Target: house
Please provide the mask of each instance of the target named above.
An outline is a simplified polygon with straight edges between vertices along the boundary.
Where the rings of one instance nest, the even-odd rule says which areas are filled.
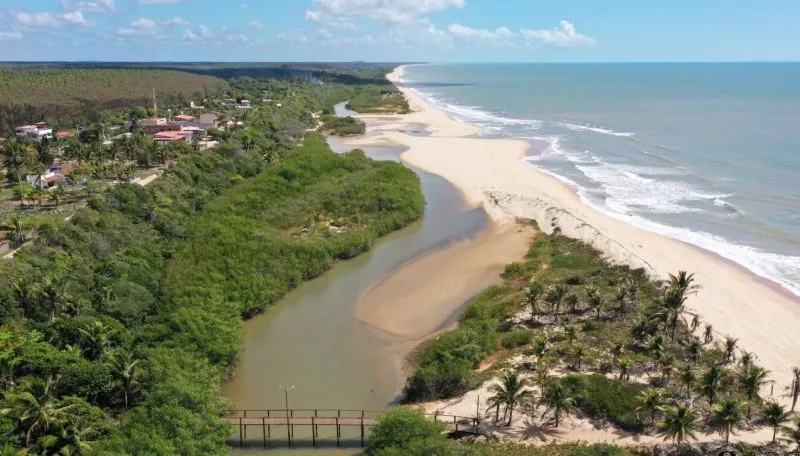
[[[181,131],[182,127],[179,123],[166,122],[165,118],[163,123],[150,123],[142,125],[142,130],[149,134],[156,134],[161,132],[174,131]]]
[[[47,124],[42,122],[35,125],[25,125],[15,128],[15,135],[19,138],[32,138],[38,141],[44,138],[51,139],[53,138],[53,130],[47,126]]]
[[[206,129],[215,128],[219,127],[220,117],[218,113],[214,112],[209,112],[200,115],[196,122],[196,126]]]
[[[176,131],[165,131],[159,132],[154,135],[155,142],[160,145],[164,145],[180,141],[187,141],[187,133],[180,130]]]
[[[71,138],[76,137],[76,131],[68,130],[59,130],[61,131],[57,131],[55,135],[57,139],[62,140],[67,138]]]
[[[63,182],[70,173],[70,169],[57,166],[52,166],[46,173],[39,175],[28,175],[26,179],[32,186],[38,186],[42,188],[46,188],[51,187]]]
[[[181,132],[185,133],[187,137],[186,140],[191,142],[197,140],[201,139],[207,135],[207,131],[201,128],[193,126],[185,126],[187,127],[182,127]]]
[[[198,144],[200,150],[205,150],[212,149],[218,146],[220,142],[209,139],[207,139],[203,138],[205,139],[199,141]]]
[[[174,115],[172,123],[174,123],[179,124],[184,126],[192,124],[195,120],[195,117],[190,115],[180,114],[175,116]]]

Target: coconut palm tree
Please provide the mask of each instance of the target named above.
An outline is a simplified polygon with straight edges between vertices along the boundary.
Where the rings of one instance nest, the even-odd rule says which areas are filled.
[[[800,367],[792,367],[793,378],[790,390],[790,394],[792,398],[792,402],[791,411],[794,412],[798,399],[800,396]]]
[[[62,297],[64,287],[60,279],[53,276],[46,276],[39,286],[38,291],[41,305],[46,306],[50,313],[50,320],[51,322],[55,321],[55,316],[61,305],[61,295]]]
[[[568,287],[564,284],[558,284],[552,287],[551,287],[546,296],[546,300],[552,307],[554,313],[554,317],[557,319],[559,315],[560,311],[560,307],[562,304],[569,291]]]
[[[752,403],[761,403],[760,390],[763,385],[769,382],[768,378],[768,372],[759,366],[751,365],[741,372],[739,376],[739,385],[741,389],[747,397],[748,401],[747,415],[749,419],[751,413]]]
[[[564,335],[567,341],[571,344],[576,340],[577,336],[577,329],[574,325],[570,324],[569,324],[564,327]]]
[[[693,386],[696,381],[696,375],[691,365],[686,364],[681,370],[679,376],[681,384],[681,390],[685,385],[687,395],[689,395]],[[681,391],[679,394],[683,393]]]
[[[55,207],[58,208],[63,201],[66,194],[66,190],[64,189],[62,185],[57,185],[54,189],[50,191],[49,195]]]
[[[662,430],[665,435],[665,439],[671,439],[679,446],[689,438],[695,439],[694,430],[697,425],[696,410],[687,404],[680,404],[676,407],[666,409],[665,413],[665,417],[661,424]]]
[[[615,342],[610,351],[612,355],[614,363],[615,362],[616,363],[619,359],[625,352],[626,347],[625,343],[621,342]]]
[[[785,425],[780,428],[781,433],[785,438],[778,439],[783,442],[794,445],[798,451],[800,448],[800,417],[794,417],[792,420],[790,425]]]
[[[699,285],[695,284],[694,273],[689,273],[686,271],[679,271],[677,275],[669,274],[668,288],[680,290],[682,294],[696,294],[700,289]]]
[[[114,380],[112,384],[112,388],[119,390],[123,393],[125,408],[128,408],[129,396],[140,382],[138,382],[139,372],[138,367],[140,360],[134,358],[130,352],[125,350],[116,350],[109,359],[109,365]]]
[[[709,424],[721,434],[724,438],[725,446],[729,445],[730,434],[734,433],[741,426],[743,419],[741,407],[738,401],[734,399],[725,399],[717,406],[711,412]]]
[[[682,320],[685,323],[686,306],[685,308],[686,297],[682,289],[672,288],[667,288],[664,292],[660,300],[660,309],[651,316],[652,320],[664,322],[665,326],[670,332],[670,340],[674,341],[676,332],[678,325]]]
[[[10,243],[12,248],[20,247],[26,241],[27,237],[23,228],[19,214],[15,213],[12,214],[10,219],[9,224],[10,229],[6,235],[6,236]]]
[[[84,426],[76,422],[70,422],[60,427],[56,435],[46,435],[39,439],[40,446],[45,450],[45,454],[72,456],[86,455],[91,453],[93,440],[99,436],[98,430],[93,426]]]
[[[574,293],[569,292],[566,296],[564,300],[567,306],[567,312],[572,313],[576,313],[579,301],[579,297]]]
[[[664,411],[664,407],[666,404],[666,399],[660,391],[656,389],[649,389],[641,394],[637,399],[640,404],[637,408],[637,412],[646,411],[650,413],[650,426],[655,426],[657,414]]]
[[[741,350],[741,355],[739,359],[739,363],[742,368],[745,369],[752,365],[756,356],[751,352],[745,350]]]
[[[702,345],[699,340],[694,338],[687,344],[686,349],[688,354],[693,363],[696,364],[699,360],[700,356],[702,352]]]
[[[657,355],[665,350],[664,339],[660,333],[656,335],[651,337],[648,341],[646,348],[648,352],[652,355]]]
[[[583,344],[579,344],[574,346],[572,351],[573,351],[572,355],[573,355],[575,362],[575,367],[577,371],[580,371],[582,366],[582,361],[586,354],[586,348]]]
[[[690,323],[690,328],[691,332],[693,332],[699,327],[700,323],[700,319],[699,314],[694,314],[692,319]]]
[[[737,347],[738,338],[726,337],[724,344],[724,354],[725,362],[728,363],[732,362],[736,360],[735,352]]]
[[[562,413],[568,413],[575,409],[576,405],[574,394],[570,388],[561,381],[557,381],[551,385],[546,389],[542,399],[543,404],[548,406],[543,415],[552,410],[554,415],[555,423],[557,429],[560,421],[560,417]]]
[[[531,313],[531,323],[535,322],[539,312],[539,304],[544,294],[544,289],[540,282],[536,282],[525,288],[525,293],[523,301],[523,305],[530,307]]]
[[[703,336],[704,340],[704,343],[711,343],[713,340],[713,326],[710,324],[706,324],[705,327]]]
[[[546,354],[549,348],[549,345],[547,340],[538,336],[532,343],[532,350],[533,354],[537,357],[537,361],[540,361]]]
[[[761,420],[767,425],[773,428],[773,433],[772,444],[776,443],[777,431],[791,418],[791,412],[786,411],[785,407],[772,400],[764,405],[761,411]]]
[[[665,352],[660,355],[659,360],[661,372],[663,378],[666,383],[671,379],[673,371],[674,371],[675,357],[672,353]]]
[[[620,358],[618,362],[618,367],[620,371],[619,374],[618,379],[626,382],[630,380],[630,374],[629,370],[631,365],[631,361],[626,358]]]
[[[79,331],[82,336],[82,346],[85,350],[87,357],[91,360],[96,360],[101,358],[107,353],[111,346],[111,342],[110,337],[113,331],[110,327],[97,320],[83,328],[79,328]]]
[[[708,371],[704,373],[701,379],[700,388],[701,393],[707,397],[708,397],[709,404],[713,405],[722,387],[722,377],[723,375],[722,370],[719,366],[715,365],[710,367]]]
[[[65,405],[54,399],[53,392],[55,382],[52,377],[45,380],[36,379],[6,392],[4,396],[6,408],[0,409],[0,413],[12,417],[26,432],[26,445],[29,445],[38,434],[47,432],[52,427],[63,421],[68,415],[69,410],[75,405]]]
[[[522,377],[517,373],[507,373],[501,377],[499,382],[491,386],[489,390],[493,395],[490,401],[494,402],[498,400],[505,405],[505,408],[508,413],[508,419],[507,426],[510,426],[513,418],[514,407],[531,399],[533,393],[529,388],[530,385],[528,380]]]
[[[593,295],[588,298],[587,304],[590,309],[595,311],[595,316],[598,321],[600,318],[603,307],[606,305],[606,298],[598,293]]]
[[[22,276],[13,282],[12,287],[12,292],[19,305],[27,315],[33,313],[38,304],[38,292],[37,285],[30,280],[27,276]]]

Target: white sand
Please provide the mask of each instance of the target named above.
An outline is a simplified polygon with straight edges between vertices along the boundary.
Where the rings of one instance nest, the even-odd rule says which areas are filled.
[[[702,288],[698,295],[689,298],[689,306],[699,313],[704,321],[712,324],[719,337],[728,335],[739,338],[739,347],[757,353],[760,364],[772,372],[776,394],[789,384],[791,366],[800,364],[800,300],[720,257],[673,239],[634,227],[584,205],[573,191],[554,178],[523,163],[528,144],[522,141],[472,138],[479,129],[450,119],[444,112],[428,104],[412,90],[400,87],[410,101],[413,113],[391,117],[379,136],[368,138],[371,143],[399,143],[410,148],[401,158],[413,165],[443,177],[460,189],[471,204],[484,207],[499,226],[517,217],[534,218],[546,233],[558,226],[565,235],[584,240],[604,252],[610,260],[648,269],[654,276],[663,278],[680,270],[692,271]],[[427,138],[395,131],[411,123],[426,125],[432,135]],[[363,116],[368,121],[379,117]]]

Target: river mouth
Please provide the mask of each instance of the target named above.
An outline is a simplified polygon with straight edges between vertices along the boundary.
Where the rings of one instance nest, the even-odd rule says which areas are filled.
[[[244,350],[230,380],[222,389],[237,409],[285,409],[285,397],[281,386],[293,387],[289,393],[289,409],[334,409],[383,410],[397,398],[405,381],[403,359],[417,342],[388,335],[356,318],[356,308],[362,295],[405,265],[452,244],[475,237],[488,226],[488,217],[483,210],[470,207],[456,188],[440,177],[417,169],[427,205],[422,219],[399,231],[380,239],[368,253],[336,265],[320,277],[302,284],[273,306],[244,324]],[[368,157],[383,160],[398,160],[405,147],[364,147]],[[274,428],[272,446],[286,446],[285,426],[283,431]],[[261,429],[250,429],[251,437],[247,446],[262,447]],[[294,435],[301,441],[309,431],[297,428]],[[452,321],[452,315],[446,315],[440,326]],[[325,450],[314,450],[313,455],[328,454]],[[345,442],[356,437],[345,432]],[[343,146],[331,140],[333,150]],[[291,454],[302,454],[307,450],[292,450]],[[339,449],[329,454],[343,454]]]

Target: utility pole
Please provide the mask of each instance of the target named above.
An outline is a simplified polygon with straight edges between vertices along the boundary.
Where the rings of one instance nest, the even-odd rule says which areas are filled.
[[[291,449],[292,444],[291,439],[291,432],[290,417],[288,397],[288,391],[295,388],[295,385],[287,386],[279,385],[280,388],[284,390],[285,396],[285,407],[286,417],[287,435],[288,445]]]

